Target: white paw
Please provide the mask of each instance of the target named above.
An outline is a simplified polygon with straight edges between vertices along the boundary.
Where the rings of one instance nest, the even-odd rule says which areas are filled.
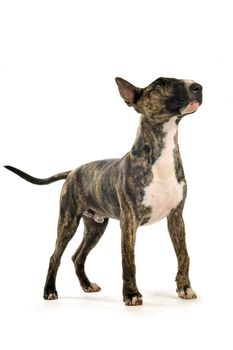
[[[125,305],[130,306],[137,306],[142,305],[143,302],[142,297],[136,296],[131,297],[133,298],[129,298],[125,300]]]
[[[54,300],[58,299],[58,295],[55,293],[50,293],[47,298],[47,300]]]
[[[191,287],[186,288],[188,289],[182,289],[178,291],[178,296],[183,299],[193,299],[197,298],[197,296],[195,292],[193,291]]]
[[[87,287],[82,287],[84,291],[88,293],[97,292],[101,290],[101,288],[95,283],[91,283],[91,285]]]

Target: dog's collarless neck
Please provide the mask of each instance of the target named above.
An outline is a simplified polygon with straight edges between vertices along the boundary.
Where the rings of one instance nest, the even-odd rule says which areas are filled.
[[[165,118],[161,121],[155,121],[150,118],[146,116],[142,115],[140,121],[137,133],[136,139],[131,150],[131,154],[135,157],[144,158],[148,160],[153,164],[159,157],[165,145],[165,139],[170,133],[172,138],[177,134],[178,130],[177,118],[173,117],[174,118]]]

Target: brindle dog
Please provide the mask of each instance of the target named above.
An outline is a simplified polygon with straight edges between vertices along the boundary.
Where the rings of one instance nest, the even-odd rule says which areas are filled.
[[[177,290],[179,297],[186,299],[196,298],[196,293],[192,290],[189,278],[189,259],[185,239],[185,229],[182,214],[184,206],[187,190],[178,144],[178,125],[183,116],[195,112],[202,102],[202,86],[193,81],[168,78],[159,78],[145,88],[139,88],[120,78],[115,78],[121,96],[128,105],[133,107],[141,116],[139,128],[132,149],[122,159],[111,159],[92,162],[81,166],[74,170],[61,173],[45,179],[37,179],[11,166],[5,167],[30,182],[39,185],[49,184],[57,180],[66,179],[61,192],[57,239],[54,253],[51,257],[44,292],[44,298],[50,300],[58,298],[55,283],[57,273],[61,257],[68,243],[74,235],[82,217],[85,228],[82,242],[72,258],[81,286],[85,292],[97,292],[101,288],[96,284],[90,282],[85,272],[84,265],[88,254],[97,243],[103,234],[110,218],[120,220],[122,248],[123,282],[123,299],[126,305],[142,305],[142,296],[137,287],[135,275],[136,271],[134,253],[137,228],[141,225],[151,224],[167,217],[168,227],[171,238],[178,259]]]

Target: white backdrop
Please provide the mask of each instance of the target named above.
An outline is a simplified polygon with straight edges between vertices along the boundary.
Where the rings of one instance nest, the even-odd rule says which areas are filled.
[[[0,79],[1,157],[0,161],[1,225],[0,265],[1,269],[0,310],[2,321],[1,349],[18,349],[64,348],[107,349],[150,347],[158,349],[179,348],[199,349],[210,348],[232,349],[233,343],[229,318],[232,314],[232,157],[232,32],[233,28],[230,1],[190,1],[184,0],[164,1],[52,1],[16,1],[6,0],[0,6]],[[18,167],[37,177],[46,177],[58,172],[71,169],[85,162],[103,158],[121,157],[131,148],[140,117],[121,100],[114,81],[114,76],[120,76],[139,86],[145,86],[160,76],[194,79],[204,86],[204,100],[201,109],[181,122],[179,137],[189,192],[185,210],[187,242],[191,259],[191,281],[200,299],[192,301],[178,300],[175,291],[176,260],[166,227],[166,221],[138,230],[136,253],[138,286],[144,297],[144,306],[136,308],[125,307],[122,302],[120,239],[119,222],[111,221],[104,237],[90,255],[87,262],[87,272],[93,282],[100,284],[102,291],[96,294],[84,294],[79,286],[70,258],[82,238],[82,224],[64,254],[56,283],[60,299],[49,303],[41,299],[49,258],[54,248],[61,182],[45,187],[31,185],[5,170],[2,166],[8,164]]]

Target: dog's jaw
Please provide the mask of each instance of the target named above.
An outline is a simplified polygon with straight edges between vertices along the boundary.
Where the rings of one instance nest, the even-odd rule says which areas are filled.
[[[199,102],[194,100],[195,101],[191,101],[186,107],[181,108],[181,115],[189,114],[193,113],[197,110],[200,105],[200,103]]]

